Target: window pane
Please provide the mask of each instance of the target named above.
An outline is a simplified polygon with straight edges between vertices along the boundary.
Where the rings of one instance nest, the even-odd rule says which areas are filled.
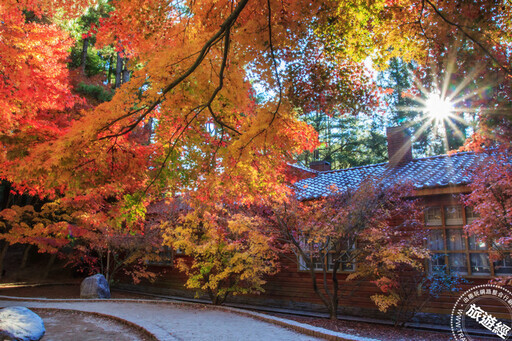
[[[429,234],[428,241],[428,245],[429,249],[434,251],[443,250],[445,249],[444,239],[443,230],[431,230]]]
[[[478,214],[474,211],[472,207],[465,207],[466,219],[466,224],[471,224],[477,217],[478,219]]]
[[[351,253],[347,252],[348,253],[343,254],[341,258],[341,269],[344,271],[355,271],[355,264],[353,261]]]
[[[425,211],[425,222],[427,226],[438,226],[442,225],[441,214],[441,209],[438,207],[427,207]]]
[[[487,250],[487,245],[485,241],[479,241],[476,236],[472,235],[473,236],[469,236],[468,240],[469,244],[469,249],[472,250]]]
[[[489,258],[487,253],[477,253],[479,254],[472,253],[474,254],[470,254],[471,270],[472,274],[475,275],[490,275],[490,267]]]
[[[446,225],[463,225],[462,208],[461,206],[448,206],[446,207],[445,208],[445,221]]]
[[[502,259],[494,262],[494,271],[496,275],[508,275],[512,274],[512,258],[509,254]]]
[[[328,270],[331,271],[334,269],[333,258],[333,256],[330,252],[327,256],[327,258]]]
[[[158,258],[146,261],[147,266],[148,265],[159,266],[172,266],[173,264],[173,254],[172,249],[168,246],[163,246],[163,248],[159,251],[158,252]]]
[[[430,260],[430,269],[433,273],[434,272],[444,273],[446,268],[445,259],[445,254],[434,254]]]
[[[305,259],[301,256],[299,256],[299,270],[308,270],[308,269]]]
[[[314,257],[312,258],[313,262],[314,269],[317,270],[323,270],[324,266],[323,261],[323,257],[317,256],[319,257]]]
[[[451,273],[455,273],[463,275],[467,275],[468,271],[466,259],[466,254],[457,254],[451,253],[453,254],[448,254],[450,271]]]
[[[446,231],[447,237],[448,249],[451,250],[464,250],[466,249],[463,235],[463,230],[461,229],[447,229]]]

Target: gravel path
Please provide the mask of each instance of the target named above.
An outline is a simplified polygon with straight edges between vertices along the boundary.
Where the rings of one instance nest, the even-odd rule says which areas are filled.
[[[270,340],[275,341],[284,341],[321,340],[316,338],[298,333],[288,329],[252,318],[229,312],[200,306],[128,302],[117,302],[109,301],[101,302],[73,301],[67,302],[59,301],[51,302],[12,300],[0,300],[0,307],[15,306],[24,306],[30,308],[47,308],[70,309],[91,312],[95,312],[115,316],[141,326],[163,341],[172,340],[186,341],[190,340],[213,341],[235,340],[252,341]]]

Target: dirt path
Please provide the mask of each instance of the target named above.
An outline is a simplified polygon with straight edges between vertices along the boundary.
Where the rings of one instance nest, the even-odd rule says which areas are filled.
[[[41,341],[97,341],[114,340],[137,341],[151,341],[155,339],[134,328],[113,320],[96,316],[88,313],[62,310],[42,309],[34,309],[34,312],[38,314],[43,320],[46,331],[44,336]]]

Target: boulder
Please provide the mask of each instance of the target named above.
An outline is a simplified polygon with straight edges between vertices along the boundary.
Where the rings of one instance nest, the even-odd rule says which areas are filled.
[[[27,308],[19,306],[14,306],[12,307],[8,307],[0,310],[0,339],[3,340],[30,341],[36,341],[41,339],[45,332],[43,320],[36,314]]]
[[[97,274],[86,278],[82,281],[80,289],[80,298],[110,298],[111,296],[108,283],[104,276],[101,274]]]

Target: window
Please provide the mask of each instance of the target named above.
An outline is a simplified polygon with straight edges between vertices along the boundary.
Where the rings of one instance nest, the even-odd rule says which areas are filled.
[[[493,262],[494,267],[494,271],[496,275],[511,275],[512,273],[512,258],[510,254],[509,254],[505,256],[504,255],[503,259]]]
[[[451,273],[462,275],[468,275],[468,270],[467,266],[466,255],[462,253],[452,253],[448,254],[449,265],[449,269],[450,273]]]
[[[466,224],[471,224],[475,219],[479,217],[477,213],[475,212],[474,211],[472,207],[465,207],[466,220]]]
[[[428,245],[430,250],[440,251],[445,249],[444,236],[444,231],[442,230],[432,230],[430,233],[428,240]]]
[[[466,248],[465,243],[465,235],[463,230],[461,229],[447,229],[446,232],[447,238],[448,250],[458,251],[467,249]]]
[[[469,236],[468,240],[469,242],[469,249],[472,250],[487,250],[487,243],[484,241],[478,240],[476,236]]]
[[[349,239],[340,241],[344,246],[344,250],[340,253],[339,262],[339,266],[337,271],[347,272],[351,272],[355,271],[355,263],[353,258],[355,249],[355,243],[354,239]],[[325,255],[320,255],[312,258],[314,270],[317,271],[322,271],[325,267],[329,271],[334,271],[334,263],[335,259],[333,258],[334,252],[329,252]],[[304,271],[308,270],[307,265],[303,258],[299,256],[299,269]]]
[[[156,259],[154,259],[146,261],[147,266],[148,265],[159,266],[172,266],[174,257],[173,258],[173,253],[172,249],[168,246],[163,246],[163,247],[158,253],[158,255]]]
[[[432,257],[430,261],[430,269],[432,272],[436,272],[441,273],[446,272],[445,255],[446,254],[439,254],[435,253]]]
[[[470,255],[471,273],[474,275],[489,275],[491,274],[490,267],[489,258],[487,254],[485,253],[471,253]]]
[[[461,206],[446,206],[444,210],[445,210],[445,221],[446,225],[463,225],[462,208]]]
[[[425,222],[427,226],[438,226],[442,225],[442,222],[441,211],[440,207],[428,207],[425,211]]]
[[[468,235],[462,228],[465,224],[469,224],[477,217],[473,210],[469,208],[455,205],[438,206],[425,208],[425,222],[430,228],[427,244],[433,255],[429,263],[429,267],[432,272],[445,272],[467,276],[480,276],[503,275],[512,274],[512,259],[510,256],[502,260],[495,262],[490,262],[488,251],[489,249],[487,241],[478,239],[476,236]]]

